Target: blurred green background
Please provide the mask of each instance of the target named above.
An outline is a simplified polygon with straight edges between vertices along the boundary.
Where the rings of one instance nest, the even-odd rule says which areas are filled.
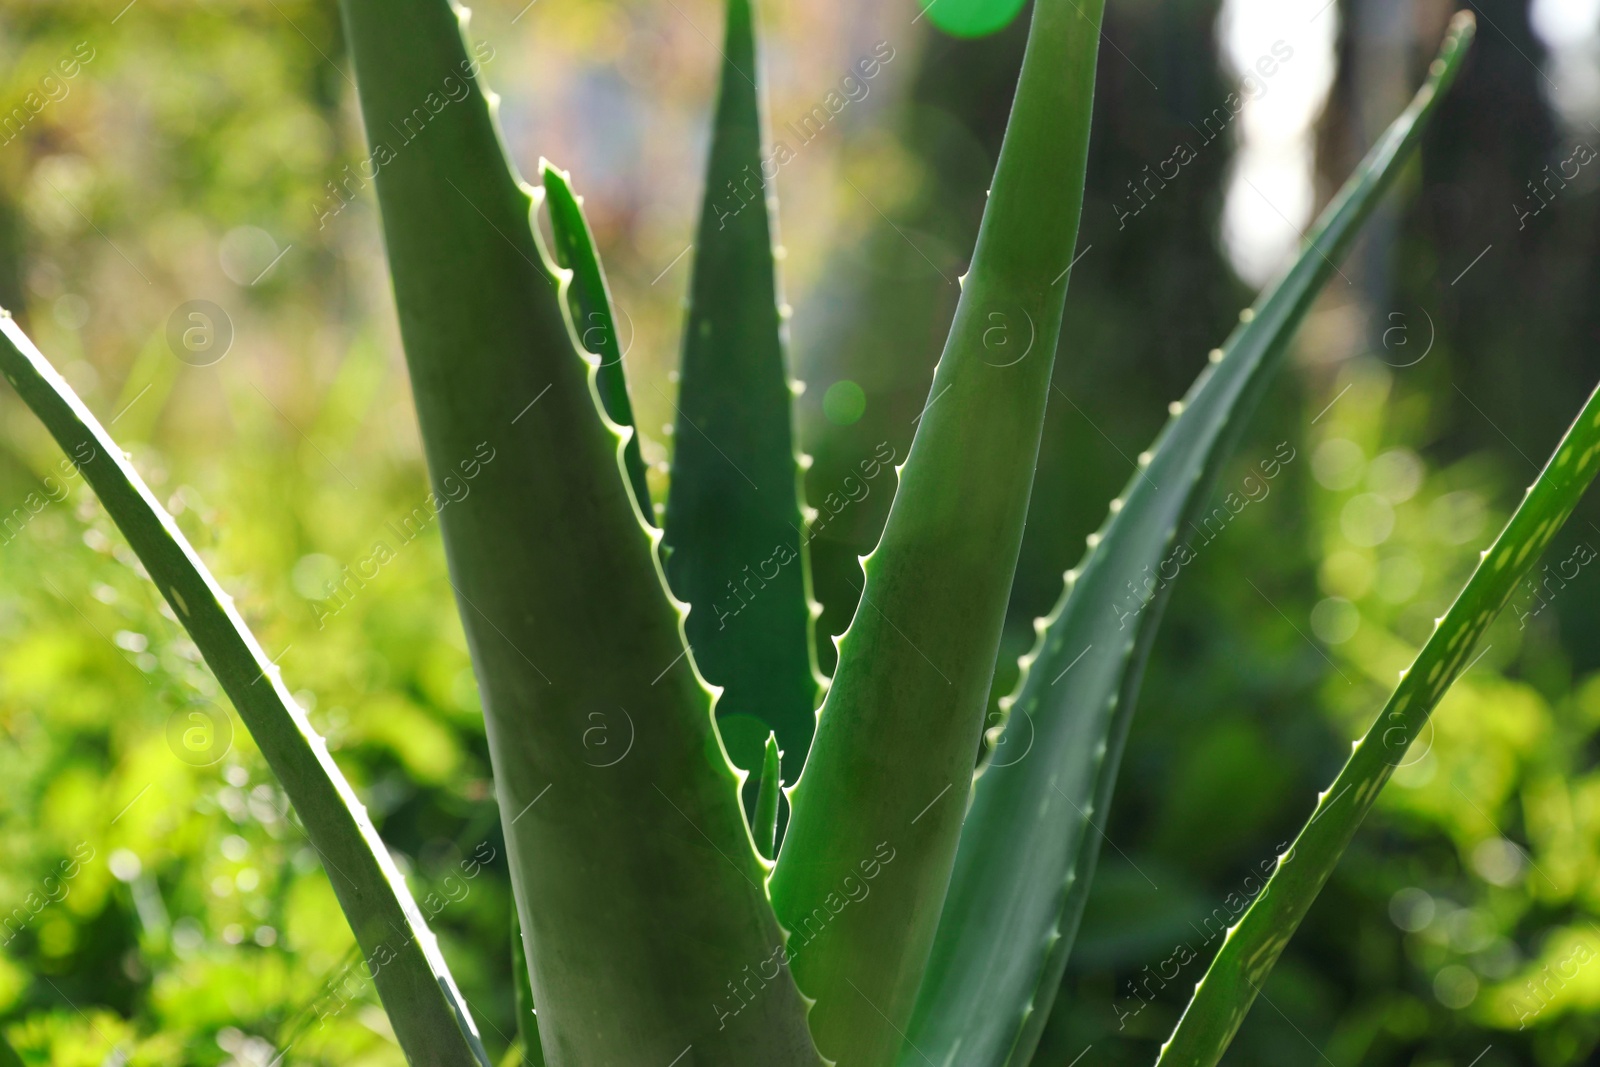
[[[0,12],[0,293],[162,496],[283,669],[412,880],[493,1053],[512,1037],[509,894],[474,683],[433,523],[399,527],[427,495],[370,190],[351,174],[363,145],[333,0],[7,0]],[[1184,570],[1147,675],[1078,948],[1037,1062],[1052,1067],[1150,1063],[1217,942],[1344,758],[1600,374],[1600,167],[1575,162],[1600,138],[1600,6],[1592,0],[1485,0],[1476,52],[1395,198],[1323,297],[1219,488],[1250,499]],[[6,391],[0,409],[0,1022],[29,1064],[402,1064],[319,863],[247,735],[111,523],[27,411]],[[1588,1062],[1600,1038],[1600,565],[1600,500],[1582,505],[1399,772],[1272,977],[1225,1063],[1497,1067]],[[1112,0],[1108,7],[1083,231],[997,696],[1140,450],[1311,217],[1418,82],[1450,7],[1423,0]],[[772,133],[796,152],[777,177],[792,333],[810,504],[818,507],[883,446],[905,455],[970,248],[1020,56],[1026,20],[978,41],[943,36],[912,3],[763,5]],[[511,152],[525,175],[543,154],[572,171],[612,275],[644,447],[662,500],[677,346],[722,17],[714,0],[493,0],[473,13]],[[874,544],[893,486],[877,481],[813,540],[824,665],[854,608],[855,558]],[[872,55],[884,61],[817,133],[791,127]],[[1183,142],[1203,146],[1175,179],[1145,180]],[[1203,132],[1219,107],[1240,111],[1213,140]]]

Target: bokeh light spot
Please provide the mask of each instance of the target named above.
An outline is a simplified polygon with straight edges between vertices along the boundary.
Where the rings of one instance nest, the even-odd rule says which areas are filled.
[[[863,416],[866,406],[866,395],[858,384],[848,379],[844,379],[836,382],[828,388],[823,399],[823,411],[829,422],[839,426],[852,425]]]
[[[1023,7],[1023,0],[922,0],[922,7],[929,21],[943,32],[960,37],[978,37],[994,33],[1008,25]]]

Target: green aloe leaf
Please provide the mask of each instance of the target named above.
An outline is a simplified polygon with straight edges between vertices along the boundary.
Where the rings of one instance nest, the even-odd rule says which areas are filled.
[[[723,688],[716,709],[723,737],[736,766],[758,773],[768,729],[777,733],[789,781],[796,779],[813,734],[821,680],[815,661],[809,573],[798,490],[800,477],[792,429],[793,389],[786,370],[787,309],[782,306],[774,255],[775,215],[763,129],[754,21],[751,0],[728,0],[721,72],[684,334],[670,489],[665,511],[666,570],[674,592],[693,607],[685,629],[697,663],[708,681]]]
[[[582,358],[565,290],[573,275],[549,263],[531,221],[535,192],[511,172],[478,72],[495,54],[486,43],[467,51],[457,9],[446,0],[341,0],[371,155],[356,171],[375,178],[399,321],[450,570],[485,707],[487,735],[545,1056],[554,1064],[818,1065],[802,1000],[781,958],[782,936],[764,890],[765,864],[756,853],[712,719],[711,698],[683,641],[681,613],[667,592],[657,559],[656,532],[643,523],[618,463],[621,438],[599,411],[593,361]],[[736,999],[730,986],[749,975],[749,1000]]]
[[[1437,102],[1460,67],[1473,29],[1470,17],[1454,24],[1428,81],[1355,172],[1314,228],[1307,247],[1283,279],[1258,301],[1185,397],[1108,516],[1078,568],[1068,573],[1062,598],[1050,616],[1036,622],[1040,640],[1021,661],[1022,675],[1015,693],[1001,702],[1009,713],[988,765],[978,779],[933,953],[900,1064],[1023,1065],[1033,1053],[1065,968],[1092,877],[1103,824],[1147,656],[1172,584],[1203,544],[1190,540],[1218,474],[1310,305],[1412,152]],[[1261,462],[1269,477],[1294,456],[1278,453]]]
[[[543,161],[540,171],[553,238],[552,251],[559,265],[573,272],[569,290],[570,309],[582,347],[597,358],[596,388],[608,419],[627,431],[622,457],[625,473],[642,517],[653,526],[656,522],[626,379],[624,349],[608,285],[579,197],[573,193],[569,174]]]
[[[774,857],[782,782],[781,775],[781,753],[774,734],[769,734],[764,750],[753,829],[758,851],[769,860]]]
[[[1478,641],[1568,517],[1600,467],[1600,389],[1595,390],[1494,545],[1483,552],[1475,572],[1413,662],[1334,782],[1320,795],[1311,816],[1250,908],[1228,935],[1160,1056],[1159,1065],[1209,1067],[1219,1061],[1270,971],[1385,784],[1438,703],[1467,663]]]
[[[772,885],[774,904],[790,935],[789,952],[801,989],[818,1000],[811,1017],[819,1049],[848,1067],[892,1062],[912,1009],[947,886],[970,785],[1031,488],[1081,208],[1102,0],[1038,0],[1014,104],[963,294],[880,543],[865,563],[865,591],[850,628],[839,641],[840,659],[803,776],[791,794],[791,816]]]
[[[430,930],[366,812],[318,734],[224,592],[110,436],[7,312],[0,311],[0,371],[76,464],[195,643],[281,783],[322,862],[359,945],[403,1051],[416,1063],[489,1066],[474,1025]]]
[[[538,1021],[530,984],[526,948],[517,907],[513,902],[511,918],[513,981],[513,1003],[516,1016],[516,1038],[512,1050],[513,1056],[504,1067],[547,1067],[539,1032]]]
[[[1159,1058],[1158,1067],[1210,1067],[1220,1060],[1271,970],[1390,776],[1446,691],[1468,663],[1477,642],[1567,519],[1600,467],[1600,392],[1597,388],[1493,546],[1484,552],[1475,572],[1402,678],[1395,690],[1328,790],[1320,794],[1311,816],[1245,915],[1226,937]]]

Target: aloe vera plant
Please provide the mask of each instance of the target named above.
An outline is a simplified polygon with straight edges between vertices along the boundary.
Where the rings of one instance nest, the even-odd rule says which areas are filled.
[[[436,481],[472,464],[479,489],[441,514],[446,554],[480,689],[512,877],[520,1053],[533,1065],[1001,1066],[1031,1063],[1076,935],[1144,666],[1171,583],[1146,577],[1187,550],[1183,538],[1311,303],[1409,157],[1466,56],[1474,21],[1457,16],[1424,85],[1325,212],[1293,267],[1243,315],[1148,452],[1038,630],[987,764],[977,761],[1058,347],[1069,360],[1093,355],[1059,333],[1077,244],[1103,0],[1036,0],[1013,109],[963,291],[879,545],[862,563],[861,600],[830,681],[818,675],[786,332],[762,114],[755,10],[749,0],[728,0],[723,59],[686,321],[670,487],[661,510],[651,498],[629,396],[662,384],[629,379],[607,280],[572,177],[546,163],[532,188],[509,165],[460,11],[445,0],[340,0],[371,149],[400,325],[429,467]],[[87,477],[254,734],[323,860],[409,1061],[432,1066],[490,1062],[443,958],[360,802],[225,595],[116,445],[13,319],[0,320],[0,369]],[[1600,469],[1600,392],[1596,393],[1212,966],[1160,1060],[1173,1065],[1214,1064],[1386,778],[1493,618]],[[618,760],[593,760],[583,741],[596,720],[624,724],[631,744]],[[427,134],[397,150],[384,139],[425,105]],[[427,99],[448,84],[468,90],[436,110]],[[726,213],[727,185],[751,194]]]

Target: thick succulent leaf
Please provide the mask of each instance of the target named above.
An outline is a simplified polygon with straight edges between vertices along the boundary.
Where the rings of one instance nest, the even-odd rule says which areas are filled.
[[[516,1016],[516,1039],[513,1047],[514,1057],[503,1067],[547,1067],[539,1032],[538,1021],[530,984],[526,948],[517,907],[513,902],[511,918],[513,981],[514,990],[513,1003]]]
[[[1157,1062],[1172,1067],[1209,1067],[1219,1061],[1271,970],[1383,787],[1447,690],[1466,665],[1478,641],[1563,524],[1600,468],[1600,392],[1597,388],[1493,546],[1484,552],[1472,577],[1434,631],[1331,786],[1323,793],[1304,827],[1240,922],[1231,928]]]
[[[626,355],[608,284],[579,198],[572,192],[570,175],[545,162],[540,169],[553,240],[551,251],[560,266],[573,272],[567,296],[581,346],[597,358],[596,388],[608,419],[627,435],[622,455],[624,472],[642,517],[652,525],[656,524],[623,363]]]
[[[723,62],[694,258],[683,344],[670,489],[665,511],[666,569],[674,592],[692,606],[686,634],[707,681],[723,688],[716,710],[725,743],[736,765],[757,773],[768,729],[777,732],[789,781],[795,780],[812,737],[821,682],[815,661],[808,564],[798,492],[799,472],[792,430],[793,390],[786,371],[787,309],[782,307],[774,258],[775,204],[767,179],[755,30],[751,0],[728,0]]]
[[[485,707],[487,732],[545,1055],[555,1065],[670,1063],[691,1054],[696,1065],[817,1064],[801,998],[781,961],[781,939],[729,766],[711,722],[711,697],[682,641],[682,606],[670,600],[657,562],[656,533],[642,523],[619,467],[620,436],[600,414],[592,364],[581,356],[563,287],[572,276],[549,263],[531,225],[532,192],[512,174],[476,74],[493,52],[481,44],[468,57],[454,8],[444,0],[341,0],[372,156],[400,324],[428,463],[437,487],[445,550]],[[759,997],[729,1004],[729,982],[770,961]]]
[[[1475,573],[1420,652],[1332,785],[1320,795],[1311,816],[1244,917],[1230,930],[1159,1058],[1159,1065],[1209,1067],[1219,1061],[1269,973],[1377,797],[1445,692],[1464,668],[1479,639],[1564,522],[1600,467],[1600,393],[1597,389],[1495,544],[1484,552]]]
[[[1434,105],[1458,69],[1470,37],[1471,19],[1455,24],[1429,80],[1328,207],[1299,258],[1280,282],[1257,302],[1188,393],[1097,533],[1078,569],[1068,572],[1062,598],[1049,618],[1038,620],[1039,642],[1022,660],[1018,690],[1001,703],[1010,711],[989,765],[978,778],[930,964],[900,1064],[977,1065],[1026,1063],[1032,1054],[1064,970],[1091,879],[1122,748],[1135,705],[1142,670],[1172,583],[1209,536],[1205,504],[1217,475],[1308,308],[1415,147]],[[1293,454],[1263,459],[1274,470]]]
[[[109,435],[8,313],[0,310],[0,371],[76,464],[195,643],[279,779],[324,867],[366,960],[401,1047],[414,1063],[488,1066],[473,1023],[429,928],[363,807],[317,733],[221,587]]]
[[[791,797],[791,816],[772,886],[774,904],[790,935],[790,953],[802,990],[819,1000],[811,1015],[819,1049],[848,1067],[892,1062],[911,1011],[949,880],[1026,514],[1081,208],[1102,1],[1038,0],[1015,101],[963,292],[881,541],[865,564],[865,591],[850,628],[839,642],[840,658],[807,766]]]
[[[774,733],[770,733],[765,746],[753,823],[753,832],[758,850],[767,859],[772,859],[775,852],[781,789],[781,753]]]

